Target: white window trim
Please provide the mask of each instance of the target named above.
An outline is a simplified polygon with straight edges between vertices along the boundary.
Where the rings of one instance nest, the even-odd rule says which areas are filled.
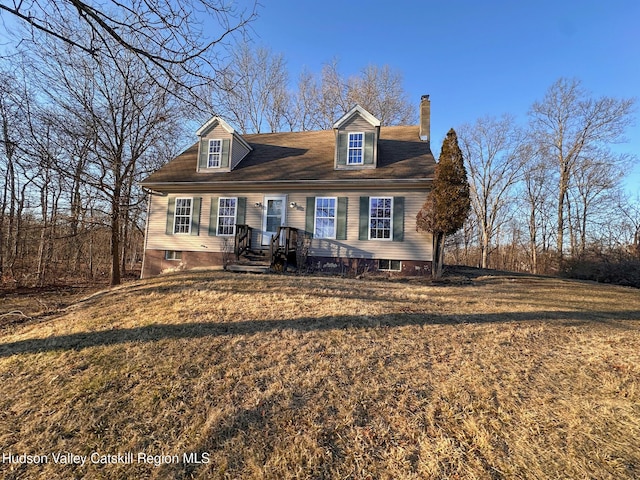
[[[347,141],[347,148],[346,165],[363,165],[364,163],[365,136],[365,132],[348,132]],[[350,147],[351,141],[351,135],[362,135],[362,147]],[[355,150],[360,150],[361,154],[360,156],[361,160],[360,162],[349,162],[350,158],[349,153],[352,149]]]
[[[238,209],[238,197],[219,197],[217,201],[218,203],[217,207],[216,226],[216,236],[227,237],[231,237],[235,236],[236,232],[237,219]],[[224,234],[220,233],[220,225],[219,221],[221,216],[220,214],[221,208],[221,201],[230,199],[235,200],[234,218],[233,227],[233,233],[229,234]]]
[[[315,197],[314,208],[314,238],[332,239],[336,239],[337,235],[337,229],[338,207],[338,201],[337,197]],[[319,199],[321,200],[326,199],[330,200],[334,200],[334,218],[333,216],[334,223],[333,236],[321,237],[317,235],[317,203]],[[325,218],[330,218],[329,216]]]
[[[402,270],[402,261],[389,259],[379,259],[378,262],[378,271],[397,272],[401,272]],[[380,266],[380,262],[381,262],[384,261],[389,262],[389,268],[381,268]],[[397,269],[393,269],[391,268],[392,262],[397,262],[395,261],[399,262],[399,268]]]
[[[207,160],[207,168],[221,168],[222,158],[222,153],[223,143],[222,139],[215,138],[215,139],[208,139]],[[219,142],[219,152],[213,154],[211,151],[212,144],[215,142]],[[211,165],[211,161],[217,155],[218,160],[217,165]]]
[[[368,239],[375,241],[393,241],[393,224],[394,206],[394,201],[393,197],[369,197],[369,205],[368,228]],[[371,209],[373,199],[383,200],[386,199],[391,199],[390,210],[390,234],[389,238],[371,238],[371,221],[372,207]]]
[[[174,214],[173,233],[176,235],[191,235],[191,230],[193,211],[194,201],[193,197],[176,197],[174,207]],[[186,232],[176,232],[177,221],[178,213],[178,200],[190,200],[188,228]],[[183,214],[179,216],[184,216]]]

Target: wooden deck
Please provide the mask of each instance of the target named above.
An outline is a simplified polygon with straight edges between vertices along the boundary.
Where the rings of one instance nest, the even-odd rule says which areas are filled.
[[[283,226],[279,227],[277,232],[271,238],[268,249],[264,250],[253,250],[251,245],[252,227],[248,225],[237,225],[234,246],[235,262],[227,265],[226,270],[236,272],[267,273],[271,271],[286,271],[288,267],[296,265],[296,253],[299,237],[299,230],[296,228]]]

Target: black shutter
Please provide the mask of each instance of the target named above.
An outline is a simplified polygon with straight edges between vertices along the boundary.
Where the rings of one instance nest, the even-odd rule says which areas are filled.
[[[369,240],[369,229],[370,225],[369,214],[369,196],[364,196],[360,198],[359,224],[359,240]]]
[[[218,203],[218,197],[212,197],[211,200],[210,214],[209,223],[209,228],[208,232],[209,236],[217,236],[217,225]]]
[[[174,234],[175,207],[175,201],[176,201],[175,197],[169,197],[168,200],[167,218],[166,225],[166,234],[170,235]]]
[[[404,235],[404,197],[393,197],[393,241],[403,241]]]
[[[337,240],[347,240],[347,209],[348,197],[338,197],[337,202],[336,237]]]
[[[196,236],[199,235],[200,214],[201,206],[201,197],[196,197],[192,199],[191,230],[190,235]]]
[[[313,239],[315,227],[315,197],[307,197],[306,201],[305,224],[305,229],[308,235]]]

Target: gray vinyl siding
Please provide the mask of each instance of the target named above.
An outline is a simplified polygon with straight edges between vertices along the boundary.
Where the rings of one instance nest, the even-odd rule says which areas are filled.
[[[232,171],[249,152],[249,149],[239,141],[235,137],[232,142],[231,151],[231,169]]]
[[[286,225],[305,230],[306,223],[307,198],[311,196],[347,197],[346,240],[324,239],[312,238],[310,256],[430,261],[432,257],[431,235],[421,232],[416,232],[415,225],[416,214],[424,203],[426,192],[387,191],[374,194],[369,191],[348,192],[332,190],[314,192],[293,192],[287,194],[286,207]],[[255,207],[255,203],[264,203],[264,194],[236,192],[230,193],[193,194],[189,193],[172,194],[168,196],[152,195],[149,208],[147,249],[213,252],[221,252],[225,238],[233,242],[233,237],[209,236],[211,200],[220,196],[246,198],[245,223],[253,227],[252,243],[259,248],[261,242],[262,208]],[[359,222],[360,196],[370,197],[374,195],[400,197],[404,197],[404,232],[402,241],[374,240],[359,240]],[[167,216],[169,198],[201,196],[199,235],[166,235]],[[295,208],[288,207],[291,202],[297,203]]]

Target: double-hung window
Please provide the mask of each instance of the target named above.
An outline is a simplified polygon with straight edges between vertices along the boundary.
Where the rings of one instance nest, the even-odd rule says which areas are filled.
[[[209,139],[208,156],[208,162],[207,164],[208,168],[216,168],[220,167],[221,163],[222,145],[222,140],[218,139]]]
[[[235,235],[235,230],[237,214],[237,198],[228,198],[222,197],[218,199],[217,235],[222,236],[231,236]]]
[[[363,163],[364,149],[364,133],[360,132],[355,133],[348,133],[348,140],[347,165],[357,165]]]
[[[173,234],[190,234],[191,228],[192,209],[193,199],[191,198],[176,198],[175,203],[174,228]]]
[[[315,229],[314,236],[317,238],[325,238],[336,239],[336,221],[337,201],[337,197],[316,197],[315,202]]]
[[[370,197],[369,220],[369,239],[375,239],[392,240],[393,218],[393,197]]]

